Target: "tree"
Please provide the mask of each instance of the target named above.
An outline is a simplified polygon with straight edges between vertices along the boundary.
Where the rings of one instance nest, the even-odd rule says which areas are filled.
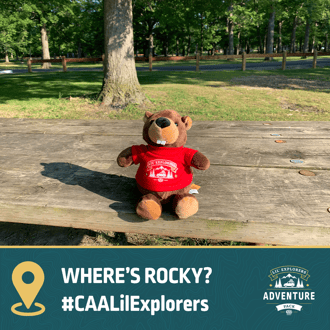
[[[100,96],[103,105],[118,108],[124,107],[130,103],[141,104],[147,100],[138,81],[135,65],[133,37],[133,27],[132,2],[129,0],[104,0],[104,20],[105,42],[104,80]]]
[[[70,52],[77,53],[78,57],[89,55],[94,56],[100,56],[104,51],[103,10],[103,2],[100,0],[81,0],[72,2],[71,7],[73,14],[70,11],[59,14],[58,19],[50,25],[50,34],[51,38],[50,49],[51,53],[60,54]]]
[[[322,20],[324,14],[329,11],[329,0],[305,0],[304,5],[302,11],[306,24],[305,30],[304,47],[304,52],[308,52],[309,48],[310,33],[312,29],[313,35],[313,39],[315,42],[315,36],[317,32],[318,28],[318,21]],[[313,48],[313,43],[311,48]],[[315,26],[315,28],[312,27]]]
[[[272,5],[269,19],[268,29],[267,40],[266,52],[270,54],[271,53],[273,53],[274,43],[274,35],[275,17],[275,9]]]
[[[16,53],[16,57],[19,54],[17,53],[26,51],[27,40],[29,27],[29,20],[24,14],[21,10],[17,10],[11,6],[1,8],[0,15],[0,52],[5,54],[5,61],[9,63],[8,53]]]
[[[49,31],[52,25],[56,23],[60,19],[58,18],[69,14],[73,14],[72,7],[76,1],[56,0],[49,1],[37,0],[27,0],[23,1],[21,0],[17,2],[16,6],[30,17],[31,23],[32,24],[37,27],[40,31],[42,50],[42,55],[43,59],[50,59],[49,44]],[[43,63],[42,68],[48,68],[51,66],[50,63]]]
[[[233,55],[234,53],[234,23],[232,18],[233,14],[233,3],[231,2],[228,9],[229,14],[227,18],[228,33],[229,41],[229,49],[228,53],[229,55]]]
[[[9,63],[9,60],[8,53],[13,51],[14,41],[14,37],[16,29],[16,26],[15,21],[13,21],[11,17],[5,14],[0,13],[0,45],[1,53],[2,51],[5,55],[5,62]]]

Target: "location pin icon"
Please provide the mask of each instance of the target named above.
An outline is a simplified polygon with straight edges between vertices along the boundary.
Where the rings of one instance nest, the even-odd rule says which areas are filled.
[[[44,273],[41,267],[37,264],[33,262],[27,261],[28,262],[23,262],[16,266],[12,274],[12,281],[26,308],[29,309],[31,306],[42,286],[44,282]],[[34,275],[34,279],[32,283],[28,284],[24,283],[22,277],[25,272],[30,272]]]

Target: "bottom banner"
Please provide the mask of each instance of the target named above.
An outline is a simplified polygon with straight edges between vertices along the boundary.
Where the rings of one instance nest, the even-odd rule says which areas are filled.
[[[300,329],[329,329],[330,287],[329,283],[330,265],[330,249],[324,248],[1,248],[0,252],[1,274],[1,330],[6,329],[126,329],[227,329]]]

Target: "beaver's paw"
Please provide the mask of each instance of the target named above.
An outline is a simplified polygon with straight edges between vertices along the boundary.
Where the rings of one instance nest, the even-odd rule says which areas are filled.
[[[162,208],[161,204],[158,199],[154,195],[150,194],[146,194],[148,195],[143,196],[141,200],[138,204],[136,208],[136,211],[139,216],[144,219],[151,220],[157,220],[160,216],[162,212]]]
[[[195,214],[198,210],[198,202],[195,196],[194,196],[190,194],[186,194],[182,195],[179,195],[175,196],[174,201],[174,206],[173,204],[174,210],[175,212],[180,219],[185,219]]]

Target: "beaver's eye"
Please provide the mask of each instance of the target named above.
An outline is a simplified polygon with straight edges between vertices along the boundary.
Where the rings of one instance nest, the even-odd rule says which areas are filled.
[[[151,122],[150,120],[150,127],[154,121],[153,119]]]
[[[175,123],[176,126],[178,126],[178,123]]]

